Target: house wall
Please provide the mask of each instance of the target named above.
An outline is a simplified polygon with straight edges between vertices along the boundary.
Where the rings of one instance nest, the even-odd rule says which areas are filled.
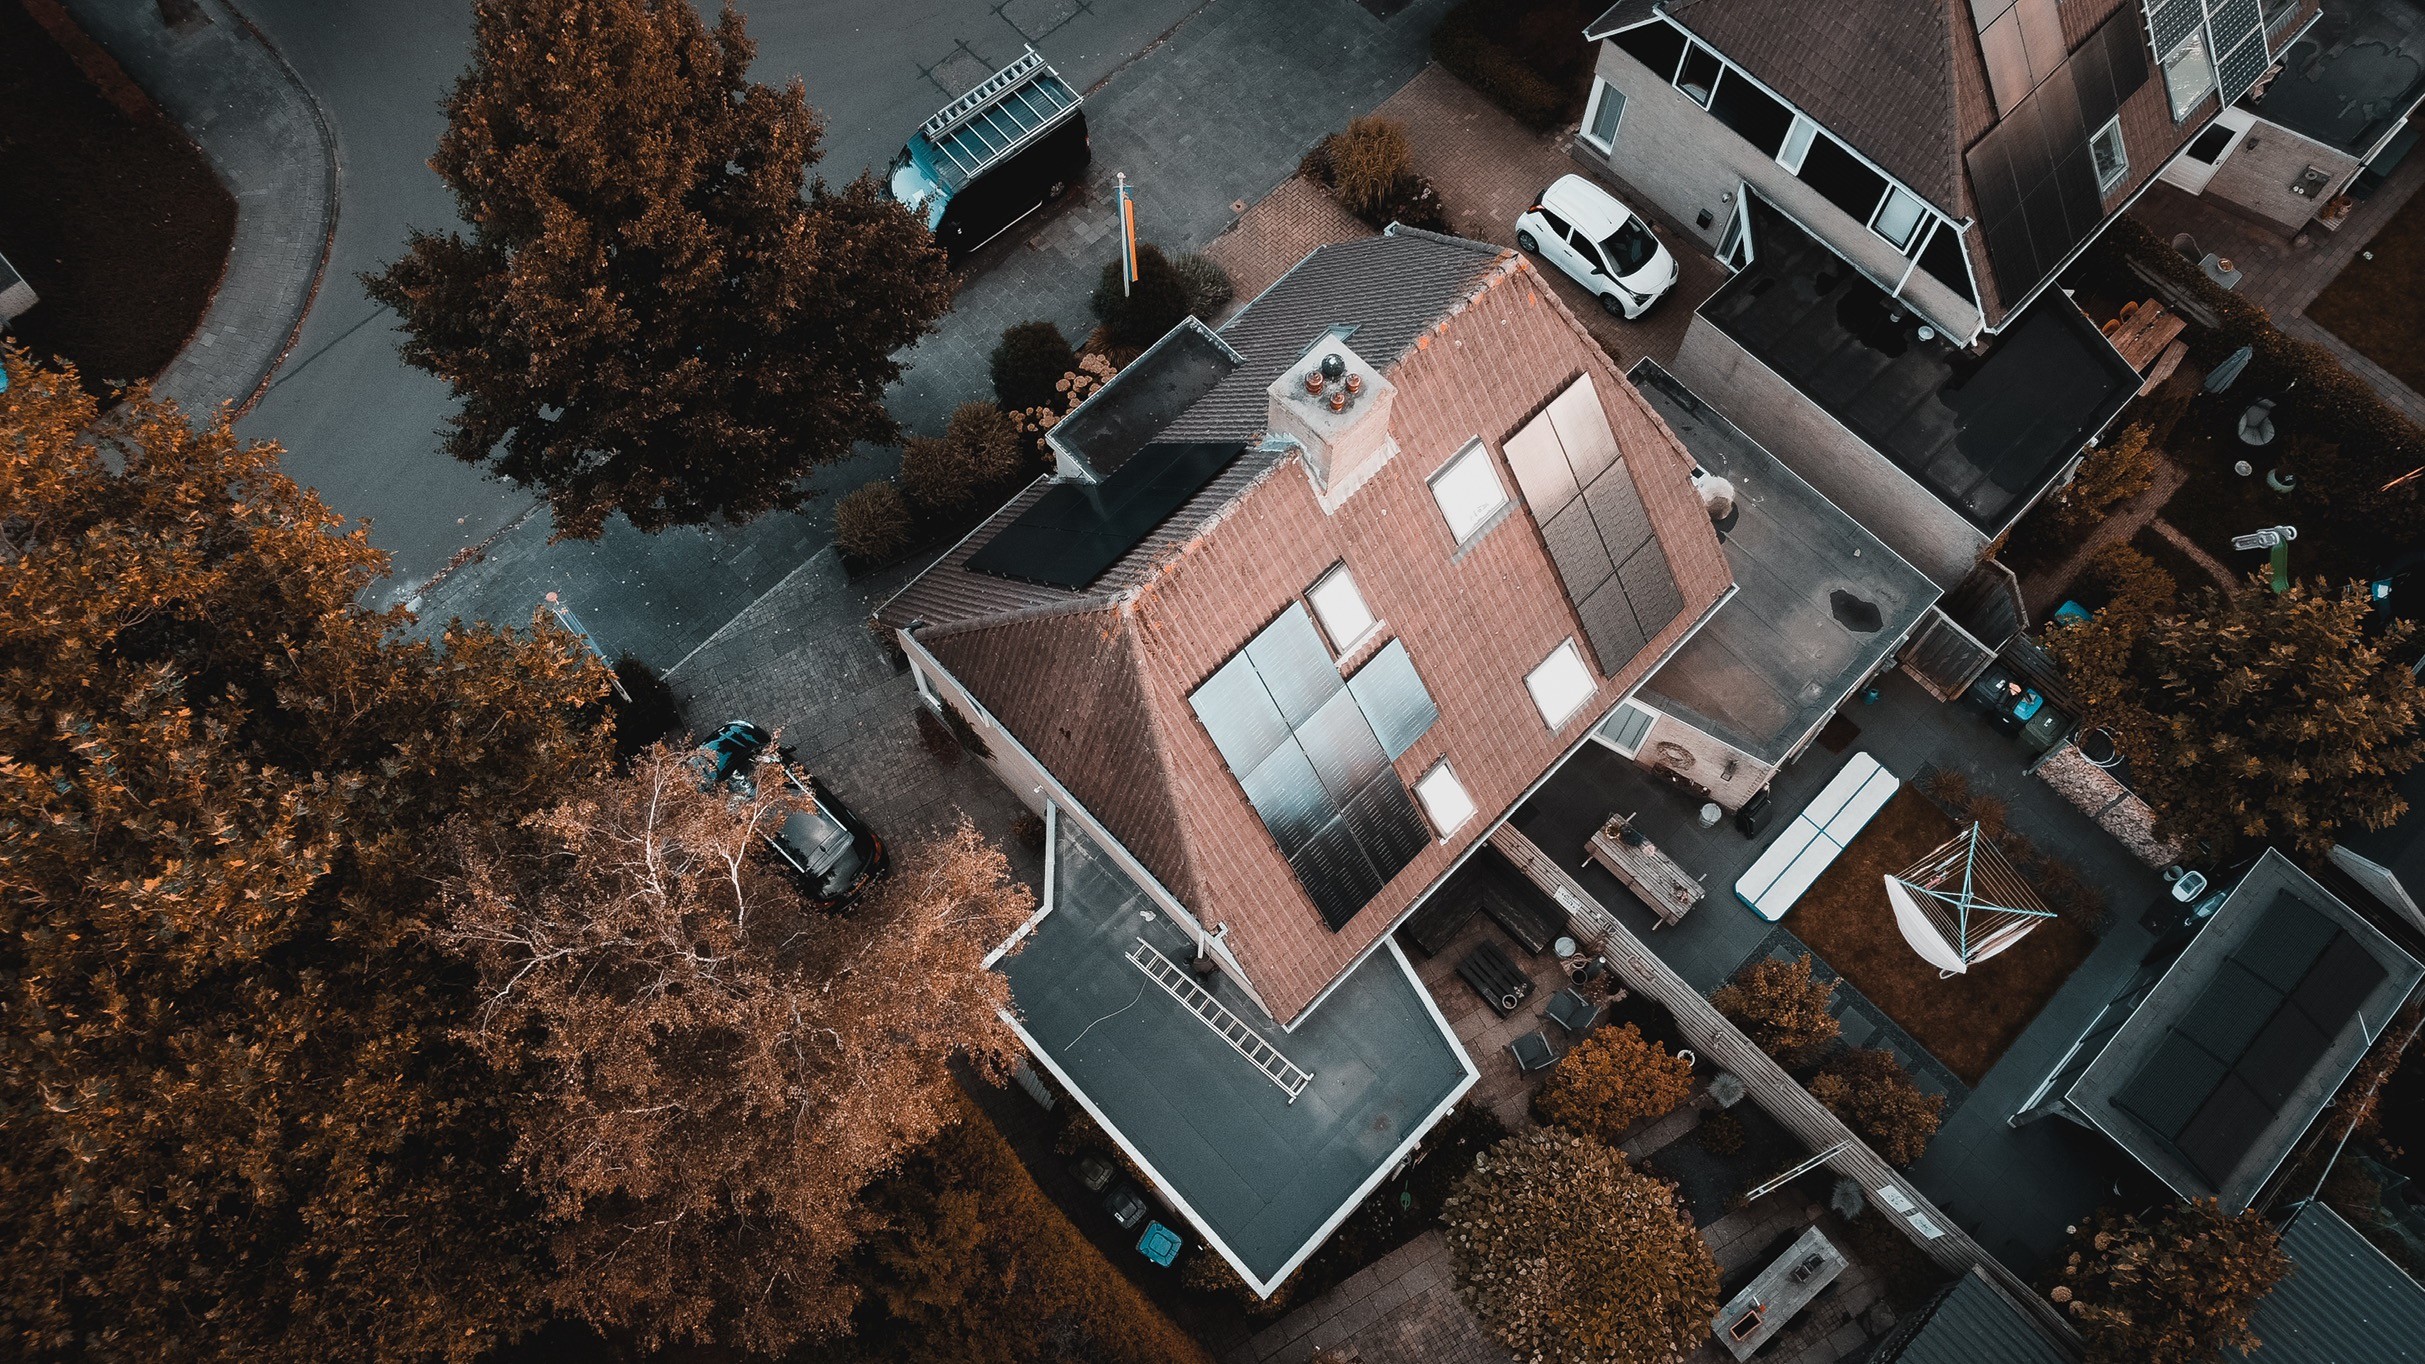
[[[1978,309],[1925,273],[1912,268],[1903,255],[1713,117],[1612,42],[1602,42],[1596,74],[1624,93],[1627,102],[1608,154],[1577,138],[1576,156],[1604,166],[1713,251],[1736,207],[1740,186],[1749,183],[1890,292],[1901,282],[1903,295],[1951,335],[1968,337],[1980,326]],[[1706,228],[1696,222],[1702,211],[1711,215]]]
[[[1949,590],[1965,578],[1988,543],[1987,536],[1733,341],[1705,317],[1694,316],[1672,369],[1686,386],[1718,403],[1729,419],[1940,586]]]
[[[2288,231],[2297,231],[2356,175],[2361,166],[2357,158],[2260,118],[2216,169],[2204,192],[2234,204]],[[2291,188],[2310,165],[2326,173],[2325,185],[2311,198],[2292,193]]]

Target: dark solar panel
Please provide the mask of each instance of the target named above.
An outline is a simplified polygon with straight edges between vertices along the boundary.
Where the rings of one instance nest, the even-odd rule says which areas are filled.
[[[2021,295],[2052,271],[2073,248],[2090,236],[2102,220],[2102,193],[2084,142],[2147,77],[2133,22],[2118,13],[1965,154],[1992,262],[2008,298]],[[2194,9],[2197,0],[2172,0]]]
[[[1301,724],[1344,685],[1338,671],[1312,620],[1301,604],[1292,603],[1283,614],[1248,643],[1245,651],[1283,715],[1292,726]]]
[[[1389,761],[1354,696],[1342,688],[1296,731],[1297,740],[1310,762],[1326,796],[1341,807],[1388,766]]]
[[[1571,598],[1585,597],[1614,571],[1614,565],[1603,544],[1590,509],[1580,498],[1568,503],[1542,527],[1545,543]]]
[[[1343,928],[1386,882],[1369,863],[1342,816],[1325,825],[1313,840],[1289,857],[1290,866],[1328,926],[1334,931]]]
[[[1243,448],[1233,443],[1156,443],[1147,446],[1100,483],[1064,482],[1052,487],[966,561],[969,571],[1074,590],[1085,588],[1149,535],[1239,456]]]
[[[1618,582],[1623,587],[1642,634],[1654,637],[1677,617],[1684,607],[1684,599],[1661,545],[1655,541],[1642,545],[1619,569]],[[1624,664],[1620,660],[1606,671],[1614,672]]]
[[[1392,761],[1405,753],[1436,722],[1439,712],[1401,640],[1391,640],[1347,682],[1349,688],[1370,723],[1381,746]]]
[[[1240,775],[1252,771],[1288,736],[1288,726],[1245,654],[1240,652],[1190,695],[1190,704],[1232,772]]]
[[[1336,804],[1326,795],[1310,760],[1294,739],[1284,741],[1260,765],[1239,779],[1243,790],[1284,854],[1291,854],[1306,845],[1337,812]]]
[[[2389,973],[2358,939],[2344,932],[2337,935],[2315,962],[2292,995],[2293,1002],[2322,1032],[2335,1037]]]
[[[2297,987],[2339,930],[2330,920],[2285,891],[2279,894],[2229,958],[2286,994]]]
[[[2173,1138],[2189,1123],[2226,1073],[2226,1066],[2176,1030],[2168,1030],[2137,1072],[2115,1092],[2113,1102],[2165,1138]]]
[[[1598,525],[1602,541],[1611,557],[1620,562],[1651,539],[1653,532],[1649,516],[1624,460],[1620,458],[1603,471],[1584,492],[1583,499]]]
[[[2278,1009],[2284,996],[2279,991],[2235,963],[2226,961],[2198,998],[2185,1011],[2175,1026],[2219,1060],[2227,1063],[2237,1060]]]
[[[1392,878],[1428,846],[1432,837],[1409,792],[1393,771],[1384,770],[1353,798],[1344,811],[1349,830],[1384,881]]]
[[[1616,674],[1648,644],[1649,636],[1641,630],[1622,583],[1614,576],[1577,608],[1588,640],[1604,674]]]
[[[2300,1009],[2280,1009],[2237,1061],[2235,1072],[2270,1108],[2279,1108],[2313,1071],[2331,1045],[2331,1036],[2317,1028]]]
[[[2237,1079],[2225,1078],[2174,1141],[2183,1156],[2218,1189],[2227,1182],[2274,1117],[2273,1109]]]

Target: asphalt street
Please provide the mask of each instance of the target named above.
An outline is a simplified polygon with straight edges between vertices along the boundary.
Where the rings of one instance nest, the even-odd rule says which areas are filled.
[[[1117,170],[1140,182],[1146,235],[1174,250],[1198,248],[1229,225],[1231,203],[1254,200],[1288,175],[1313,139],[1373,106],[1421,68],[1427,34],[1447,0],[1423,0],[1385,23],[1349,0],[918,0],[756,0],[747,7],[759,81],[799,80],[828,127],[821,176],[835,182],[884,165],[920,120],[1032,44],[1088,94],[1096,156],[1089,184],[969,261],[955,310],[907,359],[910,371],[888,400],[909,430],[935,431],[957,402],[990,395],[983,362],[1002,326],[1034,316],[1058,320],[1075,340],[1090,324],[1085,303],[1109,246],[1109,183]],[[531,498],[441,454],[436,441],[451,405],[443,385],[398,361],[393,318],[366,299],[356,278],[400,254],[409,229],[455,227],[452,201],[425,163],[443,128],[441,101],[469,57],[469,6],[458,2],[400,6],[375,0],[240,0],[318,98],[335,130],[340,162],[340,219],[328,272],[293,353],[241,431],[285,444],[288,469],[346,515],[371,520],[373,540],[395,563],[378,599],[415,605],[433,625],[453,616],[520,624],[554,591],[613,653],[627,650],[669,668],[831,540],[829,501],[741,526],[644,536],[617,522],[598,543],[550,543],[548,519]],[[891,472],[896,451],[869,447],[811,481],[825,495]]]

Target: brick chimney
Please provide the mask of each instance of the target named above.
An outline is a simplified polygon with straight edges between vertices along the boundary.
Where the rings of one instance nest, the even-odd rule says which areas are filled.
[[[1390,431],[1395,386],[1352,351],[1341,337],[1331,336],[1315,346],[1267,389],[1270,434],[1291,438],[1301,446],[1306,467],[1328,511],[1334,509],[1396,452]]]

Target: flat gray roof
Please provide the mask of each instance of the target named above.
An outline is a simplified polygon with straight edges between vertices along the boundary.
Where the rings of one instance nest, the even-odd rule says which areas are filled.
[[[2413,990],[2425,967],[2276,850],[2267,850],[2064,1094],[2064,1103],[2184,1197],[2219,1197],[2226,1212],[2247,1207]],[[2347,1013],[2325,1036],[2314,1034],[2315,996]],[[2362,991],[2334,987],[2332,964]],[[2361,952],[2352,976],[2345,951]]]
[[[1194,954],[1190,938],[1073,820],[1057,818],[1048,910],[1014,953],[1001,960],[1029,1047],[1242,1275],[1266,1294],[1313,1249],[1473,1082],[1477,1074],[1390,940],[1351,971],[1293,1032],[1284,1031],[1225,978],[1214,998],[1312,1079],[1295,1099],[1128,958],[1140,938],[1183,968]]]
[[[2284,56],[2285,65],[2253,107],[2263,118],[2354,156],[2364,156],[2380,143],[2425,96],[2425,11],[2407,0],[2324,0],[2317,20]]]
[[[1757,759],[1779,763],[1880,665],[1940,594],[1934,583],[1651,360],[1636,363],[1628,377],[1701,467],[1732,482],[1736,491],[1734,520],[1718,527],[1739,591],[1640,688],[1643,698]]]

